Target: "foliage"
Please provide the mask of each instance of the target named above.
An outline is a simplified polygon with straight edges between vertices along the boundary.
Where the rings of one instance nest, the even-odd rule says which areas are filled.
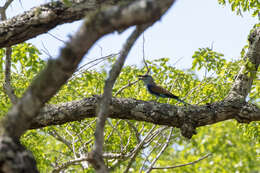
[[[177,168],[173,170],[162,170],[164,172],[257,172],[260,168],[260,122],[253,122],[247,125],[239,124],[234,121],[226,121],[212,125],[198,128],[196,135],[190,140],[184,139],[180,134],[179,129],[156,126],[151,137],[133,162],[130,172],[139,172],[146,171],[163,147],[169,136],[170,141],[166,149],[154,166],[168,166],[181,164],[193,161],[208,153],[213,153],[210,157],[193,165]],[[198,105],[215,102],[223,99],[228,92],[243,62],[242,60],[228,61],[224,58],[224,55],[209,48],[201,48],[194,52],[192,67],[184,71],[171,66],[168,58],[163,58],[152,61],[147,61],[149,67],[156,82],[189,103]],[[40,172],[51,172],[53,168],[74,159],[84,157],[91,149],[94,143],[95,117],[77,122],[67,123],[63,125],[47,127],[42,129],[32,130],[23,135],[21,142],[34,154]],[[104,149],[105,153],[127,154],[135,149],[140,139],[144,138],[154,126],[150,123],[142,122],[108,119],[105,129],[105,140]],[[47,64],[40,57],[39,50],[31,44],[23,43],[12,47],[12,85],[17,96],[21,96],[34,77]],[[56,96],[50,100],[48,104],[55,104],[77,100],[92,96],[101,94],[106,76],[106,66],[101,66],[101,71],[86,69],[74,76],[64,85]],[[221,5],[230,4],[232,10],[241,15],[244,11],[252,11],[253,17],[258,15],[260,7],[259,0],[218,0]],[[122,71],[113,89],[113,94],[131,82],[137,80],[137,76],[146,72],[144,68],[140,69],[136,66],[125,66]],[[143,100],[152,100],[156,99],[147,92],[142,82],[138,82],[122,91],[117,97],[132,98]],[[106,162],[113,172],[123,172],[131,159],[112,159],[106,158]],[[12,105],[1,86],[0,91],[0,116],[4,116]],[[254,80],[251,91],[248,97],[249,101],[260,106],[259,100],[260,86],[259,80]],[[80,162],[66,168],[66,172],[95,172],[86,162]],[[5,50],[0,48],[0,82],[4,84],[4,76]],[[181,104],[172,99],[166,99],[160,98],[157,102],[173,104]],[[205,70],[205,75],[203,79],[199,79],[194,70]],[[105,62],[110,67],[116,56]],[[72,0],[64,0],[63,3],[70,7]],[[245,57],[246,45],[241,52],[241,57]],[[160,169],[153,172],[163,172]],[[260,76],[259,69],[256,76]],[[248,63],[249,68],[253,65]]]
[[[260,6],[260,1],[258,0],[218,0],[219,4],[226,5],[227,3],[230,4],[231,8],[231,10],[236,12],[237,14],[242,15],[242,11],[244,12],[248,11],[253,12],[252,15],[252,16],[256,16],[258,15],[260,11],[259,12]]]
[[[33,78],[43,67],[45,63],[44,61],[40,59],[40,53],[38,49],[34,46],[31,44],[27,43],[23,43],[12,47],[12,65],[11,63],[12,71],[12,80],[11,78],[12,85],[15,89],[15,93],[17,96],[21,96],[22,94],[29,85]],[[0,116],[3,116],[8,110],[11,105],[11,104],[8,97],[4,94],[3,88],[1,86],[0,91],[0,96],[2,100],[0,103]],[[0,49],[0,81],[3,85],[4,81],[4,71],[5,55],[5,51],[4,49]]]
[[[150,164],[160,151],[169,135],[171,139],[169,145],[165,151],[160,157],[155,166],[165,166],[181,164],[193,161],[208,153],[214,153],[210,157],[193,165],[174,169],[175,172],[247,172],[259,170],[259,144],[260,140],[259,133],[259,124],[256,122],[249,125],[239,125],[234,121],[226,121],[214,125],[198,128],[198,134],[188,141],[181,136],[179,130],[165,127],[163,131],[158,130],[163,127],[157,126],[153,132],[159,131],[138,155],[130,171],[134,172],[147,170]],[[241,61],[237,61],[231,62],[224,59],[223,54],[215,52],[208,48],[201,48],[193,54],[193,66],[185,72],[170,65],[169,58],[163,58],[152,61],[147,61],[148,65],[152,70],[152,74],[156,81],[169,90],[192,104],[203,104],[218,101],[224,98],[228,91],[239,68]],[[76,158],[85,157],[82,154],[89,152],[94,143],[95,118],[79,121],[57,126],[47,127],[43,129],[31,130],[26,133],[21,140],[24,145],[32,151],[37,161],[40,172],[51,172],[53,168]],[[150,123],[131,121],[109,119],[106,125],[104,150],[108,153],[122,153],[126,154],[133,150],[138,143],[138,138],[136,138],[136,128],[139,132],[140,137],[144,137],[152,127]],[[38,71],[44,67],[45,63],[39,57],[39,51],[31,44],[24,43],[13,47],[12,64],[12,84],[15,89],[15,93],[20,96],[24,91]],[[49,103],[53,104],[81,99],[96,94],[101,95],[106,75],[105,65],[101,67],[104,69],[99,72],[95,70],[86,70],[72,77],[62,88],[59,92]],[[115,94],[120,89],[131,81],[137,80],[137,75],[145,73],[145,69],[140,69],[135,66],[126,66],[122,71],[119,78],[116,83],[113,92]],[[145,100],[151,100],[156,99],[147,92],[142,82],[140,82],[123,90],[117,97],[126,97]],[[118,164],[116,159],[106,159],[106,163],[111,167],[114,172],[122,172],[126,167],[130,160],[119,159]],[[91,172],[95,171],[85,162],[67,167],[67,172]],[[5,114],[10,106],[10,102],[1,88],[0,94],[2,95],[0,103],[1,116]],[[211,74],[200,81],[193,71],[196,69],[205,69]],[[258,85],[254,84],[251,92],[249,96],[254,102],[257,99]],[[160,98],[159,102],[173,104],[182,104],[172,100]],[[4,82],[3,66],[1,69],[0,80]],[[111,60],[106,62],[109,67],[114,61]],[[0,56],[4,57],[4,51],[0,49]],[[1,58],[2,67],[5,59]],[[166,170],[163,172],[172,172],[172,170]],[[161,172],[161,170],[156,170],[153,172]],[[174,131],[170,136],[170,130]]]

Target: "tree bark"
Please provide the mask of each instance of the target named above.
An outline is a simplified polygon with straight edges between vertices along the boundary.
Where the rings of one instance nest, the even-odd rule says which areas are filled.
[[[20,15],[18,15],[10,19],[0,22],[0,48],[5,47],[12,46],[12,45],[20,43],[37,36],[41,34],[45,33],[57,26],[62,24],[76,21],[82,19],[87,15],[102,7],[115,4],[114,0],[99,1],[101,0],[78,0],[72,3],[70,7],[59,1],[52,2],[36,7],[32,8],[31,10],[27,11]],[[119,3],[124,0],[118,0],[117,4]]]
[[[112,100],[108,117],[118,119],[124,119],[142,121],[150,122],[156,124],[182,128],[186,125],[190,125],[193,129],[197,127],[208,125],[231,119],[235,119],[241,122],[248,123],[252,121],[260,121],[260,109],[256,106],[250,103],[242,102],[234,102],[222,101],[210,104],[199,106],[194,106],[180,107],[172,105],[159,103],[151,101],[150,102],[128,98],[113,98]],[[31,129],[35,129],[53,125],[59,125],[73,121],[79,121],[88,118],[96,117],[96,113],[95,111],[100,97],[90,97],[79,101],[74,101],[56,105],[48,105],[42,109],[39,115],[34,119],[30,126]]]

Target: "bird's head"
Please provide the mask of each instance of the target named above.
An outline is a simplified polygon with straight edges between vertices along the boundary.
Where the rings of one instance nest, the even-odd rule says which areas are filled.
[[[139,75],[139,77],[138,75],[139,79],[143,81],[146,85],[149,84],[153,84],[154,82],[154,81],[152,77],[153,76],[147,75]]]

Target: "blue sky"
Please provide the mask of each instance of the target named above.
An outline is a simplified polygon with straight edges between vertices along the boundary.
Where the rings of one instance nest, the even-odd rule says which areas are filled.
[[[150,60],[158,58],[167,57],[171,59],[170,63],[173,64],[180,58],[182,59],[175,65],[177,68],[184,69],[191,67],[192,58],[193,52],[202,47],[210,47],[213,42],[213,49],[224,54],[227,59],[235,59],[239,57],[242,47],[246,44],[249,31],[253,26],[254,24],[258,22],[257,18],[252,18],[249,13],[244,13],[243,17],[235,15],[231,10],[230,7],[225,7],[218,5],[217,0],[178,0],[162,19],[155,24],[144,33],[145,41],[145,57]],[[108,35],[104,37],[97,42],[86,56],[91,59],[93,59],[113,53],[119,52],[128,35],[132,32],[132,28],[122,34],[114,33]],[[64,43],[56,39],[49,34],[43,34],[28,41],[32,43],[42,50],[47,50],[53,57],[57,57],[60,49],[64,44]],[[77,31],[80,26],[81,22],[75,22],[71,24],[66,24],[58,27],[48,32],[65,41],[67,40],[69,35],[73,35]],[[46,2],[38,0],[36,1],[22,1],[22,5],[18,1],[14,1],[13,5],[8,11],[9,17],[16,15],[37,5]],[[142,42],[143,40],[141,36],[132,49],[127,60],[127,64],[133,64],[138,65],[142,64],[142,55],[143,57]],[[44,58],[49,57],[43,53],[42,57]]]

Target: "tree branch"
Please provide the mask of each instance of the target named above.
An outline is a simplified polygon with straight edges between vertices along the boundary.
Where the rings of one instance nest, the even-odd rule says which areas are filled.
[[[17,102],[17,98],[11,85],[11,61],[12,49],[11,47],[7,47],[6,50],[5,55],[6,53],[5,64],[5,82],[3,86],[4,90],[4,91],[8,96],[13,104],[15,104]],[[7,19],[6,15],[6,11],[9,6],[12,2],[14,0],[7,0],[3,7],[0,7],[0,10],[1,20],[5,20]]]
[[[1,8],[0,6],[0,10],[1,20],[6,20],[7,19],[6,15],[6,11],[7,9],[13,1],[14,0],[7,0],[3,6]]]
[[[34,37],[47,32],[57,26],[61,24],[67,23],[82,19],[85,16],[89,14],[102,6],[114,3],[111,0],[105,1],[79,0],[70,6],[68,6],[59,1],[52,2],[36,7],[32,8],[32,9],[3,22],[0,22],[0,48],[9,46],[26,41],[27,40]]]
[[[128,98],[114,98],[112,99],[108,118],[125,119],[149,122],[160,125],[164,125],[181,128],[184,124],[189,124],[193,129],[197,127],[203,126],[231,119],[235,119],[242,114],[247,118],[247,122],[256,121],[260,121],[260,109],[256,106],[250,103],[235,104],[231,102],[222,101],[200,106],[178,107],[174,105],[164,104],[154,102],[150,102]],[[42,109],[39,115],[32,121],[30,128],[32,129],[44,127],[52,125],[58,125],[73,121],[78,121],[87,118],[95,117],[96,113],[95,112],[99,97],[90,97],[79,101],[74,101],[57,105],[48,105]]]
[[[251,89],[252,84],[254,79],[256,78],[256,74],[258,67],[260,63],[260,27],[257,27],[249,36],[249,41],[250,43],[248,51],[244,58],[244,65],[237,76],[227,97],[226,100],[230,100],[245,101],[246,98]]]
[[[8,96],[10,99],[12,103],[12,104],[16,104],[17,102],[17,97],[14,92],[14,89],[12,88],[11,81],[11,61],[12,49],[11,47],[7,47],[6,50],[5,68],[5,82],[3,86],[5,92]]]
[[[125,170],[124,169],[124,173],[127,173],[129,170],[135,159],[144,145],[146,140],[147,140],[147,138],[151,135],[154,130],[156,126],[154,124],[153,126],[149,131],[144,137],[140,143],[138,143],[138,146],[137,144],[135,148],[132,152],[132,156],[131,154],[130,160]]]
[[[132,82],[129,81],[129,83],[118,90],[115,94],[116,97],[118,95],[121,94],[122,91],[127,88],[137,83],[139,80],[136,80]]]
[[[194,161],[184,164],[174,166],[160,167],[154,167],[151,169],[174,169],[174,168],[186,166],[194,164],[200,161],[205,159],[211,155],[211,153],[208,153],[208,154]]]
[[[93,165],[97,172],[103,173],[108,172],[107,167],[106,167],[102,157],[101,157],[103,152],[104,134],[104,128],[107,114],[109,113],[109,106],[111,101],[112,95],[112,89],[116,80],[120,73],[125,61],[128,54],[131,48],[139,36],[149,25],[144,25],[146,26],[137,26],[135,31],[131,34],[123,48],[123,49],[118,59],[113,66],[109,73],[109,78],[105,81],[104,92],[101,99],[100,103],[100,107],[96,110],[98,110],[97,116],[98,115],[97,123],[96,127],[95,136],[95,144],[94,149],[90,155],[91,156],[93,156],[93,159],[90,159],[92,165]]]
[[[154,165],[161,155],[166,149],[168,146],[170,142],[171,136],[173,131],[173,127],[172,129],[171,127],[170,132],[166,140],[164,145],[161,149],[159,153],[158,153],[156,157],[149,166],[149,168],[146,172],[146,173],[150,173],[152,170]]]

